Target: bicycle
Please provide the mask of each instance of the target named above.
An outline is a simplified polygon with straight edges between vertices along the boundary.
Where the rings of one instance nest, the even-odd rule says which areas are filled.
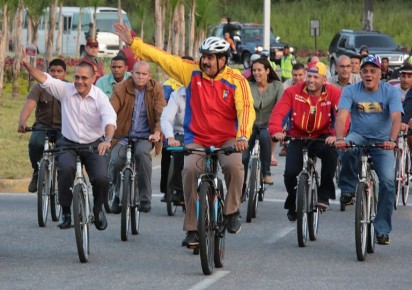
[[[34,127],[32,128],[25,128],[25,131],[40,131],[45,132],[44,152],[39,164],[37,192],[37,211],[38,223],[40,227],[45,227],[47,222],[49,207],[52,221],[56,222],[60,219],[61,209],[58,198],[57,181],[57,170],[56,161],[54,155],[46,151],[55,147],[56,134],[61,130],[56,128],[38,128]]]
[[[246,222],[250,223],[252,220],[252,218],[256,218],[256,216],[258,205],[258,201],[263,201],[265,188],[264,190],[263,176],[261,172],[260,149],[259,140],[260,139],[256,138],[255,143],[250,155],[248,163],[248,171],[246,179],[245,190],[245,196],[248,200],[247,213],[246,218]]]
[[[230,154],[236,151],[232,148],[223,149],[212,147],[204,148],[169,147],[171,151],[182,151],[188,154],[199,153],[205,153],[205,160],[204,173],[201,173],[198,178],[198,187],[196,207],[198,226],[199,244],[199,248],[202,270],[205,275],[210,275],[213,271],[214,267],[219,268],[223,267],[223,263],[225,250],[225,240],[226,222],[224,218],[224,198],[223,181],[217,176],[218,164],[217,160],[219,151],[225,154]]]
[[[407,132],[401,132],[398,137],[397,142],[397,150],[395,150],[395,198],[394,209],[397,209],[399,203],[399,199],[402,192],[402,198],[403,206],[407,204],[409,193],[409,183],[411,179],[411,173],[410,175],[411,165],[410,151],[406,140],[407,140]]]
[[[173,154],[172,154],[170,158],[170,162],[167,181],[166,202],[166,206],[167,212],[169,216],[174,216],[176,212],[178,206],[182,206],[183,211],[185,212],[185,203],[181,201],[176,201],[172,198],[174,198],[174,192],[175,188],[174,183],[175,182],[172,178],[174,173],[175,161]]]
[[[90,232],[89,225],[95,223],[95,218],[91,206],[90,197],[92,194],[92,186],[87,176],[83,172],[83,168],[80,156],[80,152],[93,152],[98,148],[90,145],[72,145],[45,150],[46,153],[53,153],[60,154],[68,150],[72,150],[76,152],[76,170],[74,183],[71,189],[73,196],[73,222],[75,230],[76,244],[80,261],[84,263],[88,262],[90,251],[90,245],[89,241],[90,237],[89,230]]]

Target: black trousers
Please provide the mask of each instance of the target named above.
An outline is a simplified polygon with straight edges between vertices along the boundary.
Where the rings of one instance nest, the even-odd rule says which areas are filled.
[[[335,148],[319,140],[320,141],[313,141],[308,148],[309,152],[315,154],[321,161],[321,174],[320,185],[318,193],[318,200],[326,201],[329,199],[335,199],[335,186],[333,180],[337,164],[337,152]],[[288,194],[284,206],[285,209],[295,208],[296,201],[296,197],[297,175],[301,172],[303,165],[303,160],[302,151],[304,143],[299,140],[294,140],[289,142],[286,158],[286,163],[284,175],[284,181]]]
[[[80,152],[81,160],[85,167],[88,176],[92,185],[94,200],[94,209],[96,213],[101,210],[104,199],[108,192],[109,186],[107,156],[101,156],[96,152]],[[59,201],[62,207],[70,207],[72,202],[72,191],[69,189],[73,186],[76,170],[76,152],[73,150],[68,150],[58,156],[58,181]],[[57,146],[81,145],[65,138],[61,138],[57,143]],[[101,141],[98,140],[88,145],[97,146]]]

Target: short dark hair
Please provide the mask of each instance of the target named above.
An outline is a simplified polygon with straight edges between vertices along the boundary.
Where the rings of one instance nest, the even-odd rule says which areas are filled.
[[[79,67],[89,67],[91,70],[93,75],[95,75],[96,72],[95,67],[91,62],[83,60],[84,61],[82,61],[76,66]]]
[[[381,59],[381,63],[383,60],[387,60],[389,63],[389,58],[387,57],[382,57]]]
[[[65,72],[66,70],[66,64],[64,60],[60,59],[52,59],[54,60],[50,61],[48,68],[50,69],[53,66],[61,66],[64,70]]]
[[[126,57],[125,59],[124,55],[120,54],[118,54],[112,58],[111,61],[111,62],[116,61],[123,61],[126,66]]]
[[[299,62],[298,62],[294,64],[292,68],[292,70],[296,70],[305,69],[305,68],[304,64],[303,64]]]

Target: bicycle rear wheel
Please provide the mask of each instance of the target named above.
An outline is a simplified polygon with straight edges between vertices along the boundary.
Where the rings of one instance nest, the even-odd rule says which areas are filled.
[[[214,223],[214,211],[212,199],[213,194],[213,190],[211,185],[207,182],[202,182],[200,186],[199,195],[199,199],[198,226],[199,244],[199,248],[202,270],[205,275],[209,275],[213,272],[214,264],[214,256],[215,252],[214,247],[215,238]]]
[[[409,188],[411,176],[410,172],[411,168],[411,164],[410,153],[408,149],[406,152],[406,156],[404,164],[404,179],[405,177],[404,183],[402,189],[402,199],[403,205],[407,206],[406,205],[408,200],[409,194]]]
[[[258,170],[258,161],[255,157],[252,161],[252,164],[250,170],[250,178],[248,183],[249,187],[248,194],[248,206],[247,211],[246,222],[250,223],[252,220],[252,218],[256,217],[256,213],[258,200],[257,194],[258,186],[258,181],[257,175],[261,173]]]
[[[38,223],[40,227],[45,227],[47,222],[49,206],[50,181],[49,162],[48,160],[42,159],[39,166],[38,178],[38,182],[37,189],[38,187],[37,196],[37,207]]]
[[[318,200],[318,190],[319,184],[318,186],[317,175],[315,171],[312,175],[311,180],[311,196],[309,201],[309,205],[308,210],[309,208],[308,219],[308,227],[309,237],[311,241],[315,241],[317,237],[319,222],[319,210],[316,205]]]
[[[126,242],[128,238],[128,234],[131,230],[131,202],[130,202],[132,186],[132,174],[131,170],[127,169],[126,168],[123,175],[122,186],[121,188],[123,189],[122,194],[122,198],[121,225],[121,240]]]
[[[58,221],[60,217],[61,211],[61,207],[59,203],[58,195],[57,176],[57,166],[56,161],[54,161],[53,168],[52,178],[51,182],[50,197],[50,204],[51,216],[53,221]]]
[[[219,198],[217,200],[218,204],[217,211],[217,230],[215,234],[214,251],[214,263],[216,268],[220,268],[223,267],[223,263],[225,251],[225,230],[226,230],[224,218],[224,205],[223,203],[224,199],[224,195],[222,179],[221,181],[219,178],[218,183]]]
[[[359,182],[357,188],[356,194],[355,211],[355,237],[356,251],[357,257],[359,261],[364,261],[366,257],[368,226],[367,221],[367,186],[364,182]]]
[[[168,175],[167,182],[166,202],[167,208],[167,212],[169,216],[174,216],[176,212],[177,206],[174,204],[173,199],[173,189],[172,182],[173,184],[172,178],[174,166],[174,160],[173,155],[170,160]]]
[[[76,242],[79,258],[82,263],[86,263],[88,261],[89,253],[89,224],[87,219],[86,202],[86,194],[82,185],[80,184],[76,184],[73,190],[73,213],[74,223]]]
[[[309,182],[307,174],[300,174],[298,181],[296,195],[296,201],[297,223],[297,235],[298,243],[299,247],[304,247],[306,244],[308,236],[308,212],[307,210],[308,206],[307,195],[308,197],[309,186],[308,182]]]
[[[377,180],[378,180],[376,175],[373,171],[373,178],[371,178],[371,183],[369,191],[370,197],[370,206],[369,210],[370,214],[370,220],[368,224],[367,251],[367,253],[374,253],[376,240],[376,233],[374,229],[374,224],[373,224],[375,216],[376,216],[377,208],[377,199],[378,193]]]

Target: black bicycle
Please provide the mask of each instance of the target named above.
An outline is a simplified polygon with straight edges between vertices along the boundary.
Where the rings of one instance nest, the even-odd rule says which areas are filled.
[[[57,136],[61,129],[53,128],[38,128],[34,127],[32,128],[25,128],[25,131],[40,131],[45,132],[44,153],[39,163],[37,193],[37,209],[38,223],[40,227],[45,227],[47,222],[49,207],[52,221],[58,221],[61,213],[61,209],[58,198],[57,181],[57,169],[55,156],[46,150],[54,149]]]
[[[169,216],[174,216],[176,212],[178,206],[182,207],[183,211],[185,211],[185,205],[184,200],[175,200],[174,197],[174,193],[176,188],[175,184],[175,180],[172,179],[173,175],[174,175],[175,161],[175,157],[171,153],[170,160],[167,182],[166,199],[166,206],[167,212]],[[170,148],[174,148],[172,147],[167,147]],[[178,153],[180,152],[176,152],[174,153]]]
[[[232,148],[223,149],[213,147],[201,148],[173,147],[169,147],[171,151],[182,151],[188,154],[193,154],[200,153],[205,154],[204,172],[198,176],[198,188],[196,205],[198,226],[199,244],[199,249],[202,269],[204,274],[209,276],[213,271],[214,267],[218,268],[223,267],[223,262],[225,250],[225,240],[226,222],[224,218],[224,199],[223,182],[218,176],[218,153],[230,154],[236,151]]]

